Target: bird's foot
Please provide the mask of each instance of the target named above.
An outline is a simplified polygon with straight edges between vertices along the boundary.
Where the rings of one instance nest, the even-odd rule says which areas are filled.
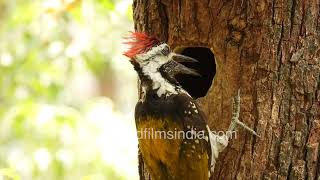
[[[211,155],[212,153],[211,162],[211,172],[209,172],[209,175],[213,173],[216,161],[220,152],[222,152],[227,146],[231,137],[237,126],[240,126],[247,130],[253,134],[259,137],[259,135],[253,130],[243,123],[244,122],[239,121],[240,109],[240,90],[238,90],[238,92],[237,96],[232,99],[233,100],[232,107],[232,119],[228,131],[225,135],[221,136],[218,135],[211,132],[211,131],[208,125],[207,129],[209,133],[210,142],[211,146]]]
[[[240,109],[240,90],[239,88],[237,95],[238,96],[233,97],[232,102],[232,118],[231,123],[229,127],[228,131],[231,132],[235,131],[236,127],[239,126],[240,126],[247,130],[254,135],[259,136],[256,132],[245,124],[243,122],[239,121]]]

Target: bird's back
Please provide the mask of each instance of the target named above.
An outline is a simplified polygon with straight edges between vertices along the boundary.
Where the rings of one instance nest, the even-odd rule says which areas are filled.
[[[135,114],[137,130],[139,134],[139,147],[144,160],[153,179],[158,180],[188,179],[207,180],[208,178],[208,161],[210,154],[208,150],[208,134],[204,117],[198,106],[194,100],[186,94],[180,93],[181,94],[171,95],[168,97],[160,97],[149,94],[143,102],[138,102],[136,106],[136,110]]]

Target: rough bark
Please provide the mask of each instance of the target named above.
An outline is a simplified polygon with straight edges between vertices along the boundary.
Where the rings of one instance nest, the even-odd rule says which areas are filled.
[[[213,179],[320,179],[320,89],[320,0],[276,0],[272,1],[262,0],[258,1],[248,0],[134,0],[133,6],[135,26],[136,30],[150,33],[169,43],[172,47],[199,46],[211,48],[214,54],[217,67],[217,72],[211,87],[206,96],[198,100],[207,116],[211,130],[226,130],[230,122],[231,116],[231,98],[236,94],[237,88],[241,89],[241,120],[258,132],[262,138],[257,138],[245,131],[240,129],[236,140],[232,140],[227,149],[220,156],[215,169]],[[147,171],[144,167],[142,158],[140,158],[140,171],[141,179],[149,179]]]

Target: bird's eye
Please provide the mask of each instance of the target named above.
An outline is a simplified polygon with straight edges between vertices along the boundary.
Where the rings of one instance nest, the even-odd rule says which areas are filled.
[[[167,55],[170,53],[170,48],[167,44],[161,51],[162,54],[166,56]]]

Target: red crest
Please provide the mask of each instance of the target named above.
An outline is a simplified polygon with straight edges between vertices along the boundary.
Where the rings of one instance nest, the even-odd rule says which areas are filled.
[[[152,48],[154,46],[158,44],[160,44],[160,42],[156,37],[147,35],[146,33],[140,32],[130,32],[131,34],[127,37],[123,38],[127,41],[123,43],[131,46],[130,47],[127,51],[122,54],[132,59],[133,58],[138,54],[144,53],[145,52]]]

